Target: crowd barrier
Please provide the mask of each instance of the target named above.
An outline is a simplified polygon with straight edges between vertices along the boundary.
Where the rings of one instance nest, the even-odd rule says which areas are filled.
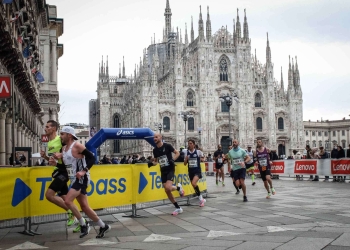
[[[271,171],[272,174],[281,175],[312,175],[339,176],[343,176],[350,175],[350,158],[344,158],[342,159],[311,159],[295,160],[291,159],[285,160],[277,160],[272,162]],[[215,162],[206,162],[205,165],[207,174],[211,174],[216,172]],[[230,170],[226,163],[223,168],[226,175]],[[259,173],[259,169],[256,165],[255,168],[254,173]]]
[[[137,216],[136,210],[146,206],[163,204],[167,198],[162,185],[159,166],[155,166],[150,168],[145,164],[119,164],[117,165],[95,165],[91,170],[91,181],[87,191],[90,206],[100,214],[112,214],[120,212],[132,212],[132,216]],[[52,180],[51,174],[53,169],[52,167],[29,167],[25,168],[0,168],[0,190],[2,190],[0,201],[0,228],[24,225],[26,229],[28,223],[32,223],[36,224],[41,221],[48,222],[57,221],[66,219],[65,211],[46,200],[45,193]],[[188,176],[188,168],[182,164],[176,163],[174,183],[181,183],[184,189],[188,203],[190,197],[195,193]],[[200,190],[206,192],[207,188],[206,182],[205,167],[202,163],[203,178],[198,183]],[[173,192],[174,196],[178,198],[178,192]]]

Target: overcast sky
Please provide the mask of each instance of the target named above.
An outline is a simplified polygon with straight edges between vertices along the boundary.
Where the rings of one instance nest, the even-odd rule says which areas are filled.
[[[213,34],[222,26],[227,26],[232,34],[233,22],[239,7],[240,20],[243,25],[244,9],[246,9],[253,54],[256,47],[259,62],[265,62],[266,34],[268,31],[276,80],[280,81],[281,67],[283,67],[285,87],[288,81],[288,56],[297,56],[304,102],[304,120],[337,119],[350,118],[350,32],[349,28],[350,18],[350,1],[344,0],[238,0],[234,1],[220,0],[170,0],[172,15],[172,26],[182,29],[182,37],[184,38],[185,22],[190,29],[191,14],[194,20],[195,38],[198,34],[199,7],[201,4],[204,21],[206,21],[207,6],[209,6]],[[119,75],[119,64],[125,55],[126,75],[133,75],[135,63],[139,63],[144,48],[148,47],[154,34],[157,42],[162,39],[162,33],[164,25],[164,11],[167,0],[101,0],[97,1],[75,0],[47,0],[47,4],[56,5],[59,18],[64,18],[64,33],[59,39],[59,43],[64,43],[64,54],[59,60],[58,83],[61,104],[60,123],[76,122],[88,124],[88,101],[97,97],[96,89],[98,77],[98,68],[102,55],[109,58],[109,75]]]

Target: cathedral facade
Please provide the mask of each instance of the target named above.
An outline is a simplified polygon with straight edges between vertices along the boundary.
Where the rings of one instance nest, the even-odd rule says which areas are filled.
[[[130,78],[125,75],[124,58],[118,76],[109,76],[108,62],[103,61],[99,68],[99,79],[97,83],[97,100],[90,100],[90,125],[98,129],[108,127],[122,127],[126,128],[147,127],[158,130],[154,125],[160,123],[164,140],[177,148],[184,146],[185,140],[192,139],[199,143],[205,153],[213,153],[219,143],[226,149],[232,138],[239,140],[241,147],[246,147],[254,144],[257,138],[261,138],[269,148],[275,149],[279,155],[290,155],[292,150],[304,148],[304,140],[302,93],[297,58],[289,59],[288,80],[286,90],[282,74],[280,82],[275,80],[268,35],[266,47],[266,60],[263,65],[252,52],[248,23],[245,11],[243,25],[241,25],[238,10],[232,33],[224,26],[212,34],[211,23],[208,7],[205,26],[201,9],[198,24],[198,36],[194,37],[193,20],[188,36],[187,25],[183,39],[181,31],[171,26],[171,12],[169,0],[166,1],[165,24],[162,43],[153,42],[144,50],[143,57],[135,66],[134,74]],[[100,147],[100,154],[115,156],[137,153],[150,156],[152,148],[144,141],[131,140],[106,143]],[[223,96],[237,97],[230,107],[219,99]],[[190,115],[186,122],[180,114],[187,111]]]

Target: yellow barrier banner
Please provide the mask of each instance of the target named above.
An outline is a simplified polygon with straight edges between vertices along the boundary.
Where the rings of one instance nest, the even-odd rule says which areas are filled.
[[[150,168],[145,164],[136,164],[134,171],[134,189],[137,190],[134,202],[139,203],[148,202],[158,200],[166,199],[168,198],[164,190],[161,179],[161,174],[159,165]],[[183,165],[182,163],[176,163],[174,184],[181,183],[185,192],[185,195],[190,195],[195,193],[190,181],[188,173],[188,167]],[[205,169],[205,165],[201,163],[202,173],[202,178],[198,182],[199,189],[202,191],[207,189],[206,180]],[[179,193],[174,191],[173,193],[174,197],[178,197]]]
[[[88,200],[91,208],[96,209],[154,201],[163,199],[167,199],[161,180],[160,168],[157,165],[149,169],[146,164],[119,164],[117,165],[95,165],[90,172],[91,179],[90,184],[87,190]],[[53,169],[52,167],[32,167],[28,168],[0,168],[0,188],[1,192],[0,203],[0,220],[64,213],[65,211],[61,208],[48,201],[45,196],[46,191],[53,180],[51,176]],[[175,174],[174,184],[181,183],[185,191],[185,195],[189,195],[195,193],[190,183],[187,167],[182,164],[177,164]],[[204,164],[201,165],[203,178],[198,183],[200,190],[207,190]],[[178,192],[174,192],[174,196],[178,198]]]

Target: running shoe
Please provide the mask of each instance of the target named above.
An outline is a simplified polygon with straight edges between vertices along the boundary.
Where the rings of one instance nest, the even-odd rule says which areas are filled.
[[[81,231],[80,238],[82,238],[89,234],[90,228],[90,227],[89,223],[85,223],[87,224],[83,226],[81,226]]]
[[[247,202],[248,200],[246,196],[243,196],[243,202]]]
[[[178,183],[179,191],[180,196],[182,197],[186,194],[185,193],[182,187],[181,183]]]
[[[266,197],[268,199],[272,198],[271,197],[271,193],[269,191],[268,194]]]
[[[271,188],[271,191],[274,196],[276,193],[275,189],[273,188]]]
[[[108,231],[110,231],[111,227],[110,225],[105,224],[105,227],[101,228],[103,227],[100,227],[99,234],[95,237],[98,238],[103,238]]]
[[[252,185],[254,186],[256,183],[257,182],[253,182]]]
[[[240,194],[240,192],[239,190],[235,193],[236,195]]]
[[[204,207],[204,203],[207,201],[205,199],[201,199],[203,200],[200,200],[200,204],[199,205],[200,207]]]
[[[77,220],[74,215],[70,212],[67,213],[68,217],[67,224],[68,227],[72,226],[72,225],[77,223]]]
[[[73,228],[73,233],[79,233],[81,230],[81,225],[78,225],[74,230]]]
[[[183,212],[183,209],[182,208],[179,208],[175,209],[175,211],[171,214],[175,216]]]

